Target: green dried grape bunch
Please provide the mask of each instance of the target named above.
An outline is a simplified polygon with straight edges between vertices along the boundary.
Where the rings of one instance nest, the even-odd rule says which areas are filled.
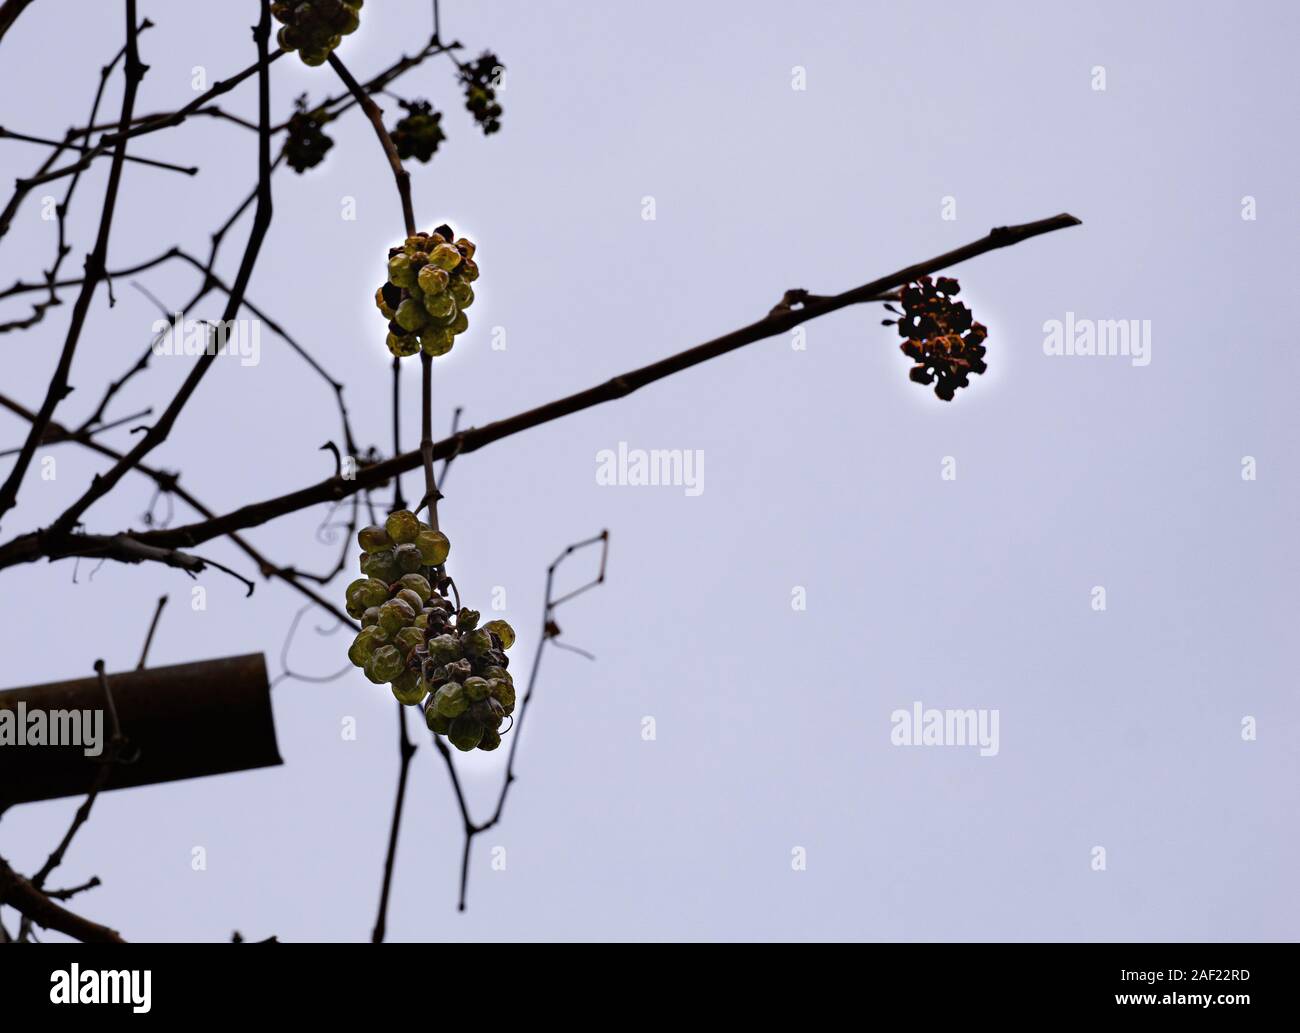
[[[362,577],[350,583],[345,592],[346,611],[363,624],[348,650],[348,657],[374,684],[389,684],[394,697],[404,705],[422,707],[428,727],[460,750],[494,750],[500,745],[502,725],[515,709],[516,695],[506,653],[515,642],[515,632],[504,619],[481,623],[478,611],[456,607],[446,596],[452,586],[443,569],[451,547],[448,538],[405,509],[390,514],[384,524],[362,528],[358,533]]]
[[[888,310],[899,316],[898,320],[883,320],[885,325],[897,324],[899,335],[905,339],[900,348],[915,364],[908,374],[913,381],[925,385],[935,382],[935,395],[950,402],[959,388],[968,386],[970,374],[982,374],[988,369],[985,361],[987,329],[973,319],[971,311],[964,303],[953,300],[960,290],[959,282],[954,278],[921,276],[915,283],[905,286],[901,293],[902,312],[888,304]]]
[[[425,644],[424,630],[434,610],[451,610],[453,605],[442,596],[448,584],[443,568],[451,546],[445,535],[419,520],[413,512],[402,510],[391,513],[383,525],[367,526],[358,532],[360,576],[345,589],[345,605],[349,615],[361,621],[362,627],[349,649],[349,659],[377,684],[390,682],[399,699],[412,694],[418,687],[418,680],[406,677],[420,665],[412,662],[412,652]]]
[[[500,746],[502,726],[508,716],[512,720],[517,698],[506,653],[515,642],[515,632],[505,620],[492,620],[480,625],[480,613],[463,607],[454,613],[446,610],[431,618],[426,633],[422,675],[433,693],[423,704],[427,727],[436,734],[443,735],[458,751],[493,750]]]
[[[307,109],[307,96],[304,92],[295,101],[295,113],[289,120],[287,127],[287,137],[284,147],[285,160],[299,174],[320,164],[335,141],[322,131],[328,119],[323,108],[312,110]]]
[[[359,27],[359,13],[364,0],[303,0],[303,2],[275,2],[271,4],[271,13],[282,26],[277,35],[277,44],[286,51],[297,51],[301,60],[309,66],[318,66],[328,60],[330,53],[340,45],[343,36],[353,33]]]
[[[404,243],[389,250],[387,281],[376,290],[375,303],[388,322],[387,347],[394,356],[403,357],[422,353],[435,357],[447,354],[453,347],[456,337],[465,332],[469,325],[465,310],[472,305],[475,295],[471,285],[479,276],[474,243],[464,237],[456,238],[453,230],[444,223],[431,234],[422,232],[409,236]]]
[[[460,80],[466,96],[466,107],[487,136],[500,130],[500,118],[503,112],[497,98],[496,91],[504,67],[494,53],[485,51],[475,61],[460,66]]]
[[[401,106],[407,114],[396,123],[391,135],[399,156],[403,160],[414,158],[422,163],[428,163],[445,137],[440,125],[442,114],[434,110],[427,100],[417,100],[412,102],[400,101]]]

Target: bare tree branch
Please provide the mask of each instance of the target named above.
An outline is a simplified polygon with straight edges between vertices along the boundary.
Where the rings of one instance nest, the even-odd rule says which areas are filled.
[[[472,428],[433,444],[433,459],[468,453],[509,436],[602,403],[622,398],[647,385],[751,343],[783,334],[795,326],[844,307],[874,300],[881,294],[926,275],[987,252],[1080,223],[1074,216],[1063,214],[1032,223],[996,228],[984,237],[955,250],[905,268],[845,292],[816,300],[774,316],[770,315],[737,330],[579,392],[479,428]],[[353,479],[331,478],[287,494],[245,506],[217,518],[136,536],[140,542],[169,547],[191,547],[214,537],[255,526],[315,504],[343,498],[385,482],[396,475],[423,465],[422,450],[414,450],[362,469]],[[21,535],[0,547],[0,568],[46,556],[55,557],[81,554],[76,537],[54,540],[47,531]]]
[[[121,943],[125,942],[116,931],[88,920],[60,906],[15,871],[4,859],[0,857],[0,902],[14,908],[27,920],[44,928],[55,930],[80,941],[90,943]]]
[[[49,385],[45,399],[31,428],[14,467],[0,489],[0,520],[15,505],[19,488],[55,408],[68,392],[68,378],[72,362],[96,287],[104,277],[107,250],[126,151],[126,141],[124,137],[115,145],[95,246],[86,261],[86,275],[74,307],[70,325],[58,365]],[[126,0],[127,35],[123,98],[119,123],[124,127],[130,122],[139,83],[145,72],[145,66],[140,62],[137,45],[138,29],[136,18],[135,0]]]

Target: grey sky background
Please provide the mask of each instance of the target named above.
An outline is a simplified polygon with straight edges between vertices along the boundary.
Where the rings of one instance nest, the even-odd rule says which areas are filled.
[[[525,671],[537,641],[544,568],[567,543],[610,528],[609,582],[558,613],[566,638],[599,658],[547,652],[502,825],[476,840],[467,913],[454,910],[462,833],[446,773],[425,737],[415,758],[388,925],[392,939],[1295,939],[1299,720],[1292,663],[1296,560],[1295,356],[1285,315],[1295,301],[1295,6],[1148,4],[471,4],[446,0],[443,35],[498,53],[508,67],[502,132],[485,139],[469,119],[446,59],[427,63],[395,86],[442,109],[448,140],[430,166],[410,165],[420,226],[448,220],[477,241],[483,276],[469,334],[437,368],[435,425],[481,424],[585,387],[758,318],[790,287],[836,292],[1014,224],[1069,210],[1085,224],[953,268],[989,336],[989,372],[947,404],[913,382],[880,306],[854,307],[806,325],[806,351],[779,337],[462,458],[452,469],[442,516],[465,601],[485,609],[499,585],[520,635],[511,670]],[[374,917],[397,767],[392,697],[354,671],[328,685],[283,681],[272,693],[284,767],[104,795],[54,882],[104,879],[77,909],[135,939],[366,939]],[[402,224],[393,184],[371,129],[355,112],[329,129],[337,144],[319,170],[274,178],[276,218],[248,293],[342,379],[360,442],[390,448],[388,357],[372,296]],[[273,672],[300,598],[287,587],[205,575],[208,610],[190,609],[191,582],[173,570],[59,562],[3,572],[4,687],[133,667],[156,597],[172,595],[151,657],[156,664],[263,651]],[[320,442],[340,436],[331,391],[269,333],[256,368],[219,360],[154,461],[219,512],[313,482],[331,472]],[[135,144],[133,153],[202,167],[196,178],[129,166],[114,227],[110,267],[128,265],[180,243],[196,252],[254,182],[255,135],[223,122],[195,119]],[[85,118],[100,66],[121,43],[121,4],[32,4],[0,48],[4,126],[51,137]],[[257,5],[172,3],[144,2],[142,114],[188,102],[194,65],[214,81],[250,64]],[[156,309],[123,280],[113,309],[100,289],[58,419],[75,424],[147,344]],[[1000,752],[891,746],[890,712],[916,702],[1000,711]],[[431,28],[427,2],[371,3],[339,54],[361,78],[421,46]],[[703,450],[705,488],[597,486],[595,454],[619,445]],[[1044,321],[1078,318],[1151,320],[1152,361],[1043,355]],[[35,331],[6,337],[3,390],[35,409],[59,354],[74,295]],[[32,471],[3,539],[51,520],[103,465],[65,444],[52,483]],[[27,872],[41,865],[79,801],[17,807],[0,822],[0,853]],[[323,508],[281,519],[248,536],[278,562],[323,569],[337,552],[317,539]],[[0,250],[0,282],[31,278],[51,260],[54,227],[29,198]],[[120,395],[110,416],[166,404],[193,360],[160,357]],[[339,91],[335,75],[285,58],[272,67],[273,112]],[[153,485],[134,475],[87,515],[95,531],[139,525]],[[323,675],[344,666],[347,635],[316,636],[311,614],[290,656],[296,671]],[[69,274],[93,241],[107,162],[78,187]],[[489,813],[506,750],[460,758],[476,817]],[[181,305],[196,277],[174,264],[139,277],[165,303]],[[43,148],[3,141],[0,179],[31,173]],[[405,378],[404,445],[418,439],[417,361]],[[219,271],[233,278],[248,220],[230,234]],[[253,79],[220,104],[252,118]],[[202,552],[253,573],[228,543]],[[2,414],[3,446],[17,446],[25,426]],[[564,571],[573,585],[590,575],[594,555]],[[117,112],[121,77],[114,77],[102,110]],[[506,351],[490,350],[490,327],[506,328]],[[1242,481],[1242,456],[1256,457],[1258,480]],[[1258,720],[1258,741],[1241,741],[1244,716]],[[491,847],[506,847],[507,870],[491,870]]]

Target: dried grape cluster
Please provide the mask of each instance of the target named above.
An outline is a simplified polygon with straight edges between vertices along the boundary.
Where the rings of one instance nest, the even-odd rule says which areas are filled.
[[[467,108],[487,136],[500,130],[500,121],[503,111],[496,98],[496,89],[499,74],[505,68],[493,53],[486,51],[473,62],[460,66],[460,80],[465,92]]]
[[[516,695],[506,653],[515,641],[515,632],[505,620],[491,620],[479,626],[480,613],[466,608],[457,609],[445,596],[451,585],[442,568],[451,547],[448,539],[405,509],[390,514],[383,527],[371,525],[358,532],[363,577],[349,584],[346,591],[347,612],[363,624],[348,652],[349,659],[375,684],[389,683],[397,700],[404,705],[422,707],[428,727],[461,751],[496,749],[501,743],[501,724],[515,711]]]
[[[330,53],[341,44],[342,37],[355,31],[359,25],[359,13],[364,0],[305,0],[302,2],[276,2],[271,4],[271,13],[282,25],[277,36],[277,44],[286,51],[298,51],[301,61],[310,66],[318,66],[328,60]]]
[[[286,162],[299,174],[319,164],[334,144],[334,140],[325,134],[322,127],[328,119],[323,108],[307,110],[307,95],[303,94],[295,100],[295,114],[291,116],[287,126],[287,137],[284,147]]]
[[[408,113],[397,122],[391,134],[399,156],[403,160],[413,158],[427,164],[445,137],[440,125],[442,114],[434,110],[427,100],[417,100],[412,102],[400,101],[402,108]]]
[[[423,351],[430,356],[441,356],[450,351],[456,338],[469,327],[465,311],[474,301],[474,292],[470,284],[480,276],[474,259],[475,245],[465,238],[454,239],[454,230],[443,224],[432,234],[421,232],[406,239],[405,244],[389,249],[388,279],[375,293],[376,306],[389,322],[386,344],[393,355],[403,357]]]
[[[936,280],[924,276],[903,288],[901,296],[902,310],[897,320],[884,320],[885,326],[897,323],[899,334],[906,339],[901,346],[903,353],[916,362],[909,374],[913,381],[926,385],[935,382],[935,395],[944,400],[951,401],[957,389],[968,386],[968,375],[986,372],[984,343],[988,329],[974,320],[966,304],[952,300],[960,290],[957,279],[940,277]]]

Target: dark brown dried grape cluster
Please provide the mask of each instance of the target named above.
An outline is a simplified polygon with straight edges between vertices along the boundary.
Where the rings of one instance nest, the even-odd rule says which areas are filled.
[[[323,126],[328,120],[323,108],[312,110],[307,110],[307,95],[303,94],[295,100],[295,114],[289,119],[284,152],[287,163],[299,174],[319,164],[335,142],[323,132]]]
[[[343,36],[353,33],[359,27],[359,13],[364,0],[303,0],[303,2],[276,2],[271,4],[271,13],[282,25],[277,36],[277,44],[286,51],[298,51],[301,61],[310,66],[318,66],[327,61],[331,52],[340,45]]]
[[[496,98],[496,86],[499,74],[505,68],[493,53],[486,51],[473,62],[460,66],[460,79],[465,92],[467,108],[487,136],[500,130],[500,121],[503,111]]]
[[[464,311],[473,303],[475,295],[471,285],[480,275],[474,258],[476,246],[467,238],[454,239],[454,230],[443,224],[431,234],[421,232],[407,238],[405,244],[389,249],[388,279],[375,293],[376,306],[389,322],[386,344],[391,353],[399,357],[414,355],[422,351],[433,357],[444,355],[452,349],[456,337],[468,329],[468,318]]]
[[[458,750],[495,750],[501,743],[501,724],[514,712],[516,697],[506,652],[515,642],[515,632],[505,620],[491,620],[479,626],[480,613],[466,608],[457,609],[446,596],[451,584],[442,567],[450,551],[450,541],[406,509],[391,513],[383,526],[364,527],[358,534],[362,578],[350,583],[346,591],[347,612],[363,624],[347,656],[375,684],[389,683],[397,700],[404,705],[422,707],[429,730],[446,737]]]
[[[926,385],[935,382],[935,395],[944,400],[952,400],[957,389],[968,386],[969,374],[983,374],[987,368],[985,361],[987,329],[974,320],[966,304],[952,300],[960,291],[957,279],[940,277],[936,280],[924,275],[914,283],[904,287],[901,296],[902,311],[897,320],[884,320],[885,325],[897,323],[899,334],[906,339],[901,346],[903,353],[916,362],[909,374],[913,381]]]
[[[427,164],[445,137],[440,125],[442,114],[434,110],[428,101],[417,100],[412,102],[400,101],[401,106],[408,113],[396,123],[391,135],[399,156],[403,160],[413,158]]]

